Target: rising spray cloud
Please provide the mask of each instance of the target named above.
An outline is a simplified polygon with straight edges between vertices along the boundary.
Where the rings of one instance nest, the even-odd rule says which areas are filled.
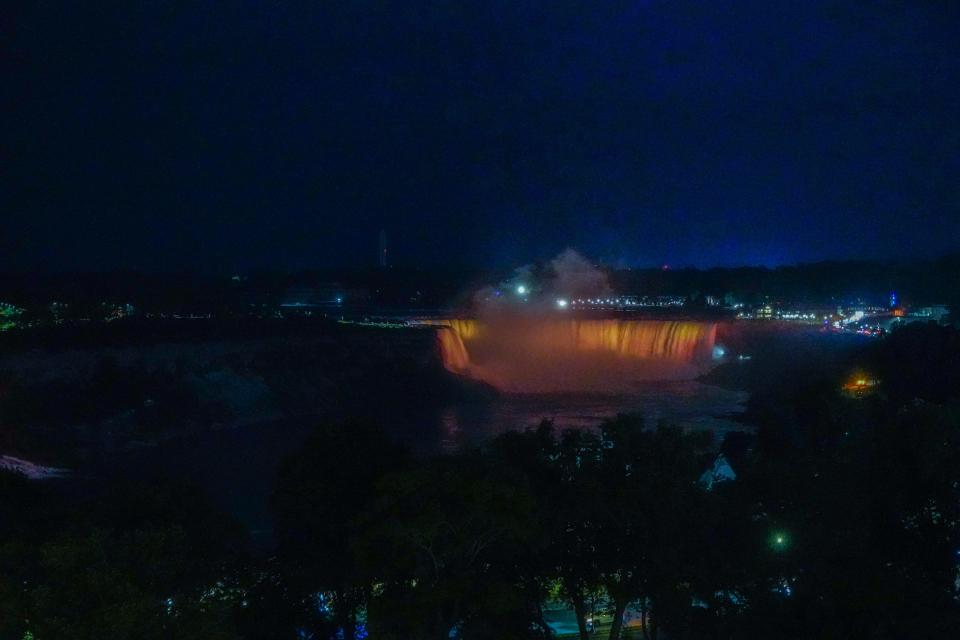
[[[685,320],[645,320],[614,318],[581,318],[571,302],[578,298],[606,297],[612,293],[606,273],[569,248],[543,266],[523,266],[501,283],[481,288],[474,296],[472,318],[440,321],[447,326],[442,337],[448,369],[477,377],[507,391],[528,392],[578,391],[617,393],[627,391],[640,380],[692,378],[700,371],[697,365],[712,349],[715,333],[714,324]]]

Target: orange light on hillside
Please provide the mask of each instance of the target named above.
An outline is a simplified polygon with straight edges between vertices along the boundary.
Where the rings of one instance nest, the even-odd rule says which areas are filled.
[[[842,386],[842,390],[853,395],[860,396],[867,392],[872,392],[879,383],[879,380],[863,372],[859,372],[852,375],[850,379]]]

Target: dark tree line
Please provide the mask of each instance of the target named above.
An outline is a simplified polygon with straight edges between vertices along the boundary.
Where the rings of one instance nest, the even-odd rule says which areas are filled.
[[[625,416],[604,423],[598,432],[568,431],[557,436],[548,422],[535,431],[508,434],[493,441],[488,448],[425,460],[411,460],[374,427],[358,424],[323,431],[287,464],[280,478],[275,501],[281,563],[296,580],[309,607],[311,593],[328,593],[333,615],[345,638],[354,638],[362,616],[365,630],[376,638],[551,638],[543,609],[551,592],[570,603],[585,638],[591,597],[601,593],[614,615],[610,638],[619,638],[624,610],[640,601],[654,620],[667,617],[679,598],[678,587],[693,593],[698,561],[696,547],[703,544],[711,519],[706,491],[696,483],[709,459],[709,437],[666,427],[648,430],[637,417]],[[650,635],[656,638],[657,624],[650,622]]]
[[[29,481],[15,474],[0,472],[0,638],[17,640],[53,638],[74,639],[115,638],[223,640],[239,637],[233,622],[239,594],[237,573],[243,537],[237,525],[209,506],[195,489],[174,484],[152,485],[114,483],[91,496],[81,498],[54,487]]]
[[[364,292],[364,304],[392,307],[440,307],[467,304],[478,287],[510,277],[512,269],[494,270],[448,265],[438,269],[397,266],[386,269],[331,269],[293,273],[269,272],[238,274],[159,274],[128,272],[49,274],[27,273],[0,273],[1,301],[24,307],[33,320],[48,320],[50,302],[61,302],[67,317],[103,317],[102,303],[132,303],[138,313],[207,313],[220,317],[255,314],[260,307],[275,309],[292,289],[337,285]],[[894,291],[905,304],[960,304],[960,254],[954,253],[927,260],[899,261],[832,261],[788,266],[697,269],[692,268],[666,269],[659,268],[605,269],[612,287],[622,294],[646,295],[721,296],[730,293],[740,302],[757,303],[770,299],[809,303],[832,303],[841,299],[862,297],[879,303]],[[547,264],[536,264],[533,272],[538,275],[549,268]]]

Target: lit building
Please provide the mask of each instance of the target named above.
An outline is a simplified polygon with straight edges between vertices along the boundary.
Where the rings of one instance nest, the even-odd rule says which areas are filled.
[[[853,374],[849,380],[843,385],[842,390],[847,394],[854,397],[862,397],[876,391],[879,385],[879,380],[863,372],[858,372]]]
[[[15,328],[18,320],[23,313],[23,309],[20,308],[8,303],[0,302],[0,331]]]
[[[917,308],[910,310],[909,317],[919,320],[927,320],[936,322],[942,324],[950,313],[948,306],[943,304],[934,305]]]
[[[332,282],[309,286],[293,287],[286,292],[281,301],[280,307],[287,311],[304,311],[314,308],[334,308],[347,305],[354,306],[367,303],[370,299],[370,292],[366,289],[347,286],[341,283]]]

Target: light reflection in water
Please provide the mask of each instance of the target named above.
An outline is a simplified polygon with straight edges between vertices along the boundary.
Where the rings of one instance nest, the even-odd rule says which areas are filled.
[[[730,415],[743,411],[747,394],[691,381],[637,383],[630,393],[611,395],[558,393],[540,394],[504,394],[490,402],[460,403],[446,407],[439,415],[440,449],[450,452],[466,444],[478,443],[505,431],[535,427],[544,419],[552,419],[557,431],[567,428],[594,429],[602,421],[619,413],[640,412],[651,427],[662,421],[691,429],[703,429],[717,433],[717,443],[726,431],[744,429],[743,425],[733,420]]]

